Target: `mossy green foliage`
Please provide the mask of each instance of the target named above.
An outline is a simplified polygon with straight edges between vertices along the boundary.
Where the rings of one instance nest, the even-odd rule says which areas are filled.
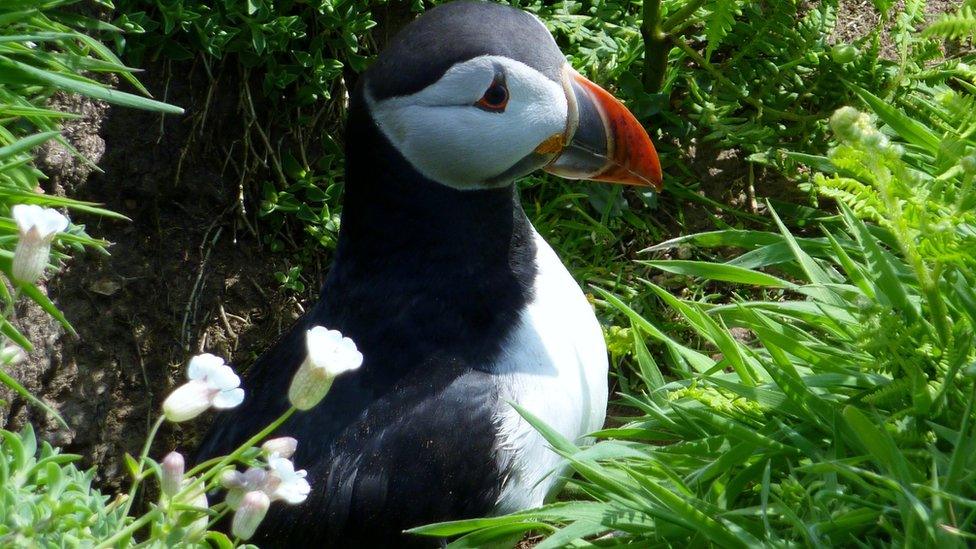
[[[0,547],[89,547],[106,538],[123,526],[123,513],[120,505],[110,502],[92,486],[95,470],[82,471],[74,464],[81,456],[63,454],[45,442],[38,441],[29,424],[19,433],[0,430]]]

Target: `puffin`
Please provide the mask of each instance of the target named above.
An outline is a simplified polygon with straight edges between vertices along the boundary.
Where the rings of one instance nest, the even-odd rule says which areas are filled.
[[[620,101],[570,67],[549,31],[535,15],[512,7],[473,0],[459,0],[437,6],[405,26],[361,76],[350,96],[345,134],[345,178],[338,247],[317,302],[244,373],[245,400],[238,408],[222,412],[197,448],[196,462],[228,453],[286,411],[289,382],[306,355],[305,331],[316,325],[338,330],[355,341],[364,358],[361,368],[338,377],[324,400],[312,409],[295,414],[272,435],[298,438],[295,467],[305,469],[313,491],[300,506],[273,505],[252,541],[263,547],[437,547],[437,541],[403,533],[411,528],[436,522],[510,513],[542,505],[559,488],[567,466],[510,403],[516,403],[570,440],[580,440],[604,425],[608,395],[608,360],[601,327],[581,288],[525,215],[515,182],[538,169],[562,177],[661,188],[661,165],[648,133]]]

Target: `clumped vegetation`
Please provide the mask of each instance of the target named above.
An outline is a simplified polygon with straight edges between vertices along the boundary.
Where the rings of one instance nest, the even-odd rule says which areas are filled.
[[[662,154],[667,190],[662,196],[532,177],[522,184],[526,211],[590,294],[604,324],[616,383],[615,419],[585,447],[561,438],[533,417],[526,417],[570,463],[574,476],[560,500],[528,513],[418,527],[417,534],[453,537],[456,548],[515,543],[529,535],[540,547],[646,545],[873,545],[965,547],[976,542],[976,120],[976,3],[967,0],[954,12],[932,16],[923,0],[873,2],[875,22],[849,43],[838,40],[842,2],[679,0],[548,2],[532,0],[515,4],[540,16],[578,71],[611,86],[650,128]],[[269,252],[285,254],[295,267],[279,274],[282,290],[306,295],[319,285],[309,266],[335,245],[342,181],[339,132],[346,92],[391,30],[432,3],[392,4],[350,0],[221,2],[116,0],[110,19],[82,16],[66,1],[5,4],[0,11],[0,261],[5,366],[32,344],[9,321],[14,301],[25,295],[70,327],[42,290],[11,278],[18,228],[11,217],[14,204],[32,204],[102,215],[117,215],[92,205],[37,191],[43,176],[31,163],[35,146],[58,137],[58,122],[72,116],[46,107],[53,93],[80,93],[125,107],[176,111],[150,99],[126,65],[193,60],[204,64],[218,87],[220,71],[239,72],[247,148],[239,160],[250,177],[247,199],[258,204]],[[209,506],[190,488],[165,496],[165,465],[144,455],[127,460],[135,481],[130,497],[111,499],[91,487],[92,476],[25,430],[1,433],[0,453],[0,544],[148,543],[179,539],[195,527],[201,544],[229,547],[241,542],[205,530],[232,509],[225,502]],[[245,447],[228,459],[188,473],[216,487],[221,466],[270,467],[270,452]],[[106,244],[74,223],[55,238],[53,264],[86,247],[101,249]],[[140,483],[153,477],[164,484],[164,497],[142,515],[130,516],[131,499]],[[711,153],[736,162],[719,192],[701,175],[717,164]],[[115,73],[134,93],[112,90],[100,76]],[[29,400],[32,396],[0,368],[0,380]],[[259,101],[279,115],[275,122],[254,107]]]

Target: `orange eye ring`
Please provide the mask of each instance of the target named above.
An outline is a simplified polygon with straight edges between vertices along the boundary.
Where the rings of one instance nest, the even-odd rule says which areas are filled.
[[[484,94],[474,105],[477,107],[490,112],[504,112],[509,99],[509,92],[504,82],[496,79],[489,87]]]

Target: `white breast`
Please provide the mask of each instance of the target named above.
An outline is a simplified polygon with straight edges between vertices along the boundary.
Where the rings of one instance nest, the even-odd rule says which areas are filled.
[[[537,275],[534,288],[534,299],[523,312],[519,325],[510,337],[492,371],[498,372],[500,398],[517,402],[570,440],[578,440],[584,435],[602,427],[606,415],[608,361],[601,329],[590,306],[578,285],[543,238],[533,231],[537,250]],[[495,418],[499,429],[498,456],[506,475],[494,512],[501,514],[539,506],[556,487],[565,464],[539,434],[503,399]]]

